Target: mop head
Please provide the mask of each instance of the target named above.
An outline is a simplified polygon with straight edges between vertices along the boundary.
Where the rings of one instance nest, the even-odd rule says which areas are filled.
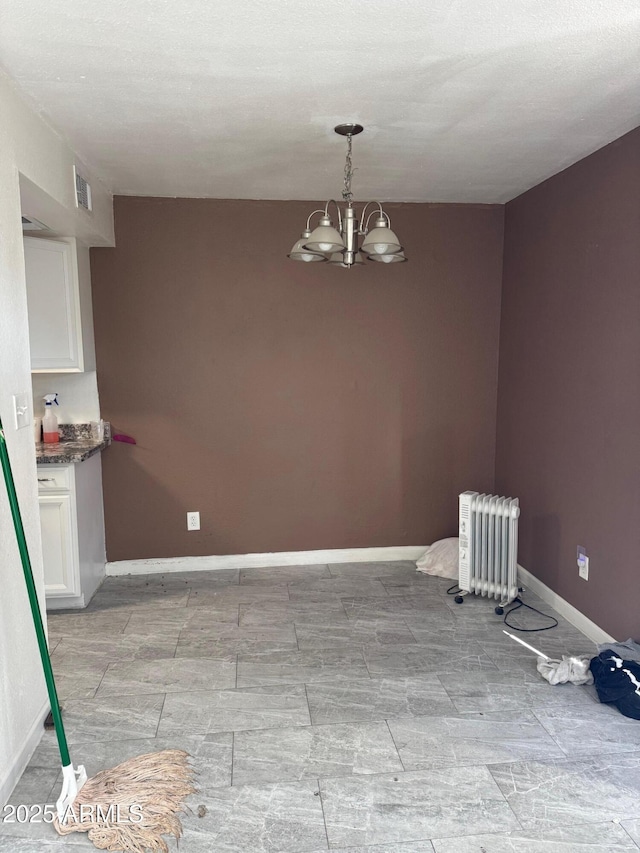
[[[189,755],[182,750],[166,750],[132,758],[111,769],[102,771],[85,783],[68,809],[62,823],[55,817],[54,824],[59,835],[85,831],[95,847],[101,850],[143,853],[150,850],[168,853],[169,848],[162,836],[171,834],[178,840],[182,834],[182,825],[178,813],[184,811],[184,800],[196,790],[193,784],[194,771],[188,761]]]
[[[591,658],[590,654],[580,656],[563,656],[562,660],[555,660],[542,657],[537,658],[537,671],[552,685],[570,683],[578,685],[593,684],[593,676],[589,668]]]

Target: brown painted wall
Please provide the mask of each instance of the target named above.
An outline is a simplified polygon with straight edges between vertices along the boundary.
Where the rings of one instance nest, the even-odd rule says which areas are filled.
[[[440,205],[389,205],[389,211],[410,259],[408,264],[351,270],[290,262],[286,256],[314,203],[122,198],[115,202],[117,248],[91,250],[100,400],[103,416],[139,441],[136,447],[115,443],[103,458],[108,559],[118,559],[372,546],[423,544],[457,531],[457,493],[468,488],[493,488],[503,210],[499,207]],[[202,531],[187,533],[185,511],[201,511]]]
[[[503,304],[502,309],[496,479],[496,490],[521,497],[520,563],[616,638],[640,637],[640,585],[638,577],[640,537],[640,130],[636,130],[509,203],[506,208]],[[578,577],[576,545],[585,545],[591,559],[588,583]]]

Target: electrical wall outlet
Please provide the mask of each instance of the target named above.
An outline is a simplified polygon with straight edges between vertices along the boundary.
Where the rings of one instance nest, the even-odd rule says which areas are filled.
[[[579,576],[588,582],[589,570],[589,558],[586,553],[586,549],[582,546],[577,546],[577,564],[579,571]]]
[[[589,576],[589,557],[585,556],[581,566],[579,568],[579,576],[588,582]]]
[[[187,512],[187,528],[189,531],[200,530],[200,515],[199,511],[193,511],[191,512]]]

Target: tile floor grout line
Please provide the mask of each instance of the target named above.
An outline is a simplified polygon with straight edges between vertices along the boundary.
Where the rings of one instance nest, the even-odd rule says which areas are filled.
[[[563,747],[553,735],[551,731],[545,725],[536,712],[536,710],[542,710],[540,709],[529,708],[528,710],[542,728],[558,747],[564,755],[568,758],[573,757]],[[563,709],[564,713],[567,713],[567,709]]]
[[[397,777],[392,781],[400,781],[399,777],[412,774],[425,774],[431,772],[428,770],[386,770],[360,774],[349,772],[330,774],[317,777],[319,782],[329,782],[340,781],[351,782],[374,781],[378,779],[388,779],[388,777]],[[271,787],[308,782],[314,776],[307,776],[297,779],[288,779],[257,782],[251,781],[239,783],[236,788],[258,787],[263,785]],[[478,764],[462,765],[460,767],[450,766],[438,769],[445,771],[453,771],[457,769],[479,769],[487,766],[478,762]],[[526,831],[518,821],[519,826],[514,828],[514,831]],[[619,820],[636,820],[633,818],[622,818]],[[245,730],[240,730],[235,734],[243,734]],[[231,786],[219,786],[221,790]],[[337,848],[342,853],[343,847]],[[350,852],[352,848],[345,848]],[[418,839],[422,841],[431,839]],[[596,823],[601,821],[592,821]]]
[[[385,718],[385,723],[389,732],[391,739],[398,756],[398,761],[399,759],[403,771],[407,773],[407,769],[401,756],[396,742],[390,727],[389,720],[388,718]]]
[[[374,676],[372,674],[366,659],[366,656],[364,650],[364,646],[362,646],[361,654],[362,654],[363,661],[369,677],[369,679],[374,680]],[[377,677],[380,678],[380,676]]]
[[[435,673],[435,676],[439,682],[446,694],[450,701],[453,703],[457,710],[456,700],[453,697],[452,693],[447,689],[441,676],[445,673]]]
[[[316,783],[318,795],[320,802],[323,819],[324,826],[327,846],[327,850],[331,849],[328,830],[326,812],[325,814],[325,809],[322,792],[322,787],[320,778],[316,778]]]
[[[640,850],[640,843],[636,842],[634,838],[630,834],[626,828],[622,825],[622,821],[629,819],[624,818],[616,822],[619,823],[618,824],[625,833],[636,847],[636,848]],[[632,821],[637,819],[631,818]]]
[[[496,788],[513,817],[520,828],[520,831],[526,831],[526,830],[508,799],[506,795],[502,790],[491,770],[491,766],[499,766],[497,765],[491,765],[485,764],[481,766],[485,767]],[[512,765],[520,762],[504,762]]]
[[[416,644],[417,645],[421,646],[422,645],[419,640],[419,639],[409,625],[406,620],[406,618],[402,619],[403,623],[404,621],[405,626],[411,635],[414,639]]]
[[[349,619],[349,615],[346,608],[345,601],[345,600],[350,597],[346,596],[344,597],[340,597],[340,601],[344,614],[347,619]]]
[[[107,673],[111,664],[107,664],[107,665],[104,669],[102,676],[92,698],[93,699],[97,698],[97,696],[98,692]]]
[[[235,740],[235,731],[231,731],[232,738],[231,761],[231,771],[230,786],[228,787],[233,787],[234,764]]]
[[[304,683],[304,687],[306,700],[307,704],[307,708],[309,719],[309,724],[312,726],[316,725],[313,722],[311,712],[311,708],[308,694],[307,685],[308,684]]]
[[[167,697],[167,693],[163,693],[163,699],[159,714],[154,737],[158,738],[158,734],[162,718]]]

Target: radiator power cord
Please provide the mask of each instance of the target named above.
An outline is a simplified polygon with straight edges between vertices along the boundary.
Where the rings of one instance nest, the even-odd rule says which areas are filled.
[[[541,611],[533,606],[526,604],[518,595],[511,603],[513,606],[505,612],[502,607],[496,607],[495,611],[497,615],[501,615],[504,611],[503,623],[513,630],[524,633],[529,633],[547,631],[559,625],[558,620],[554,617]],[[508,618],[511,614],[523,607],[536,613],[545,619],[551,621],[552,624],[536,628],[522,628],[512,624]],[[447,594],[458,596],[462,591],[457,583],[447,589]],[[523,588],[519,588],[519,592],[524,592]]]

